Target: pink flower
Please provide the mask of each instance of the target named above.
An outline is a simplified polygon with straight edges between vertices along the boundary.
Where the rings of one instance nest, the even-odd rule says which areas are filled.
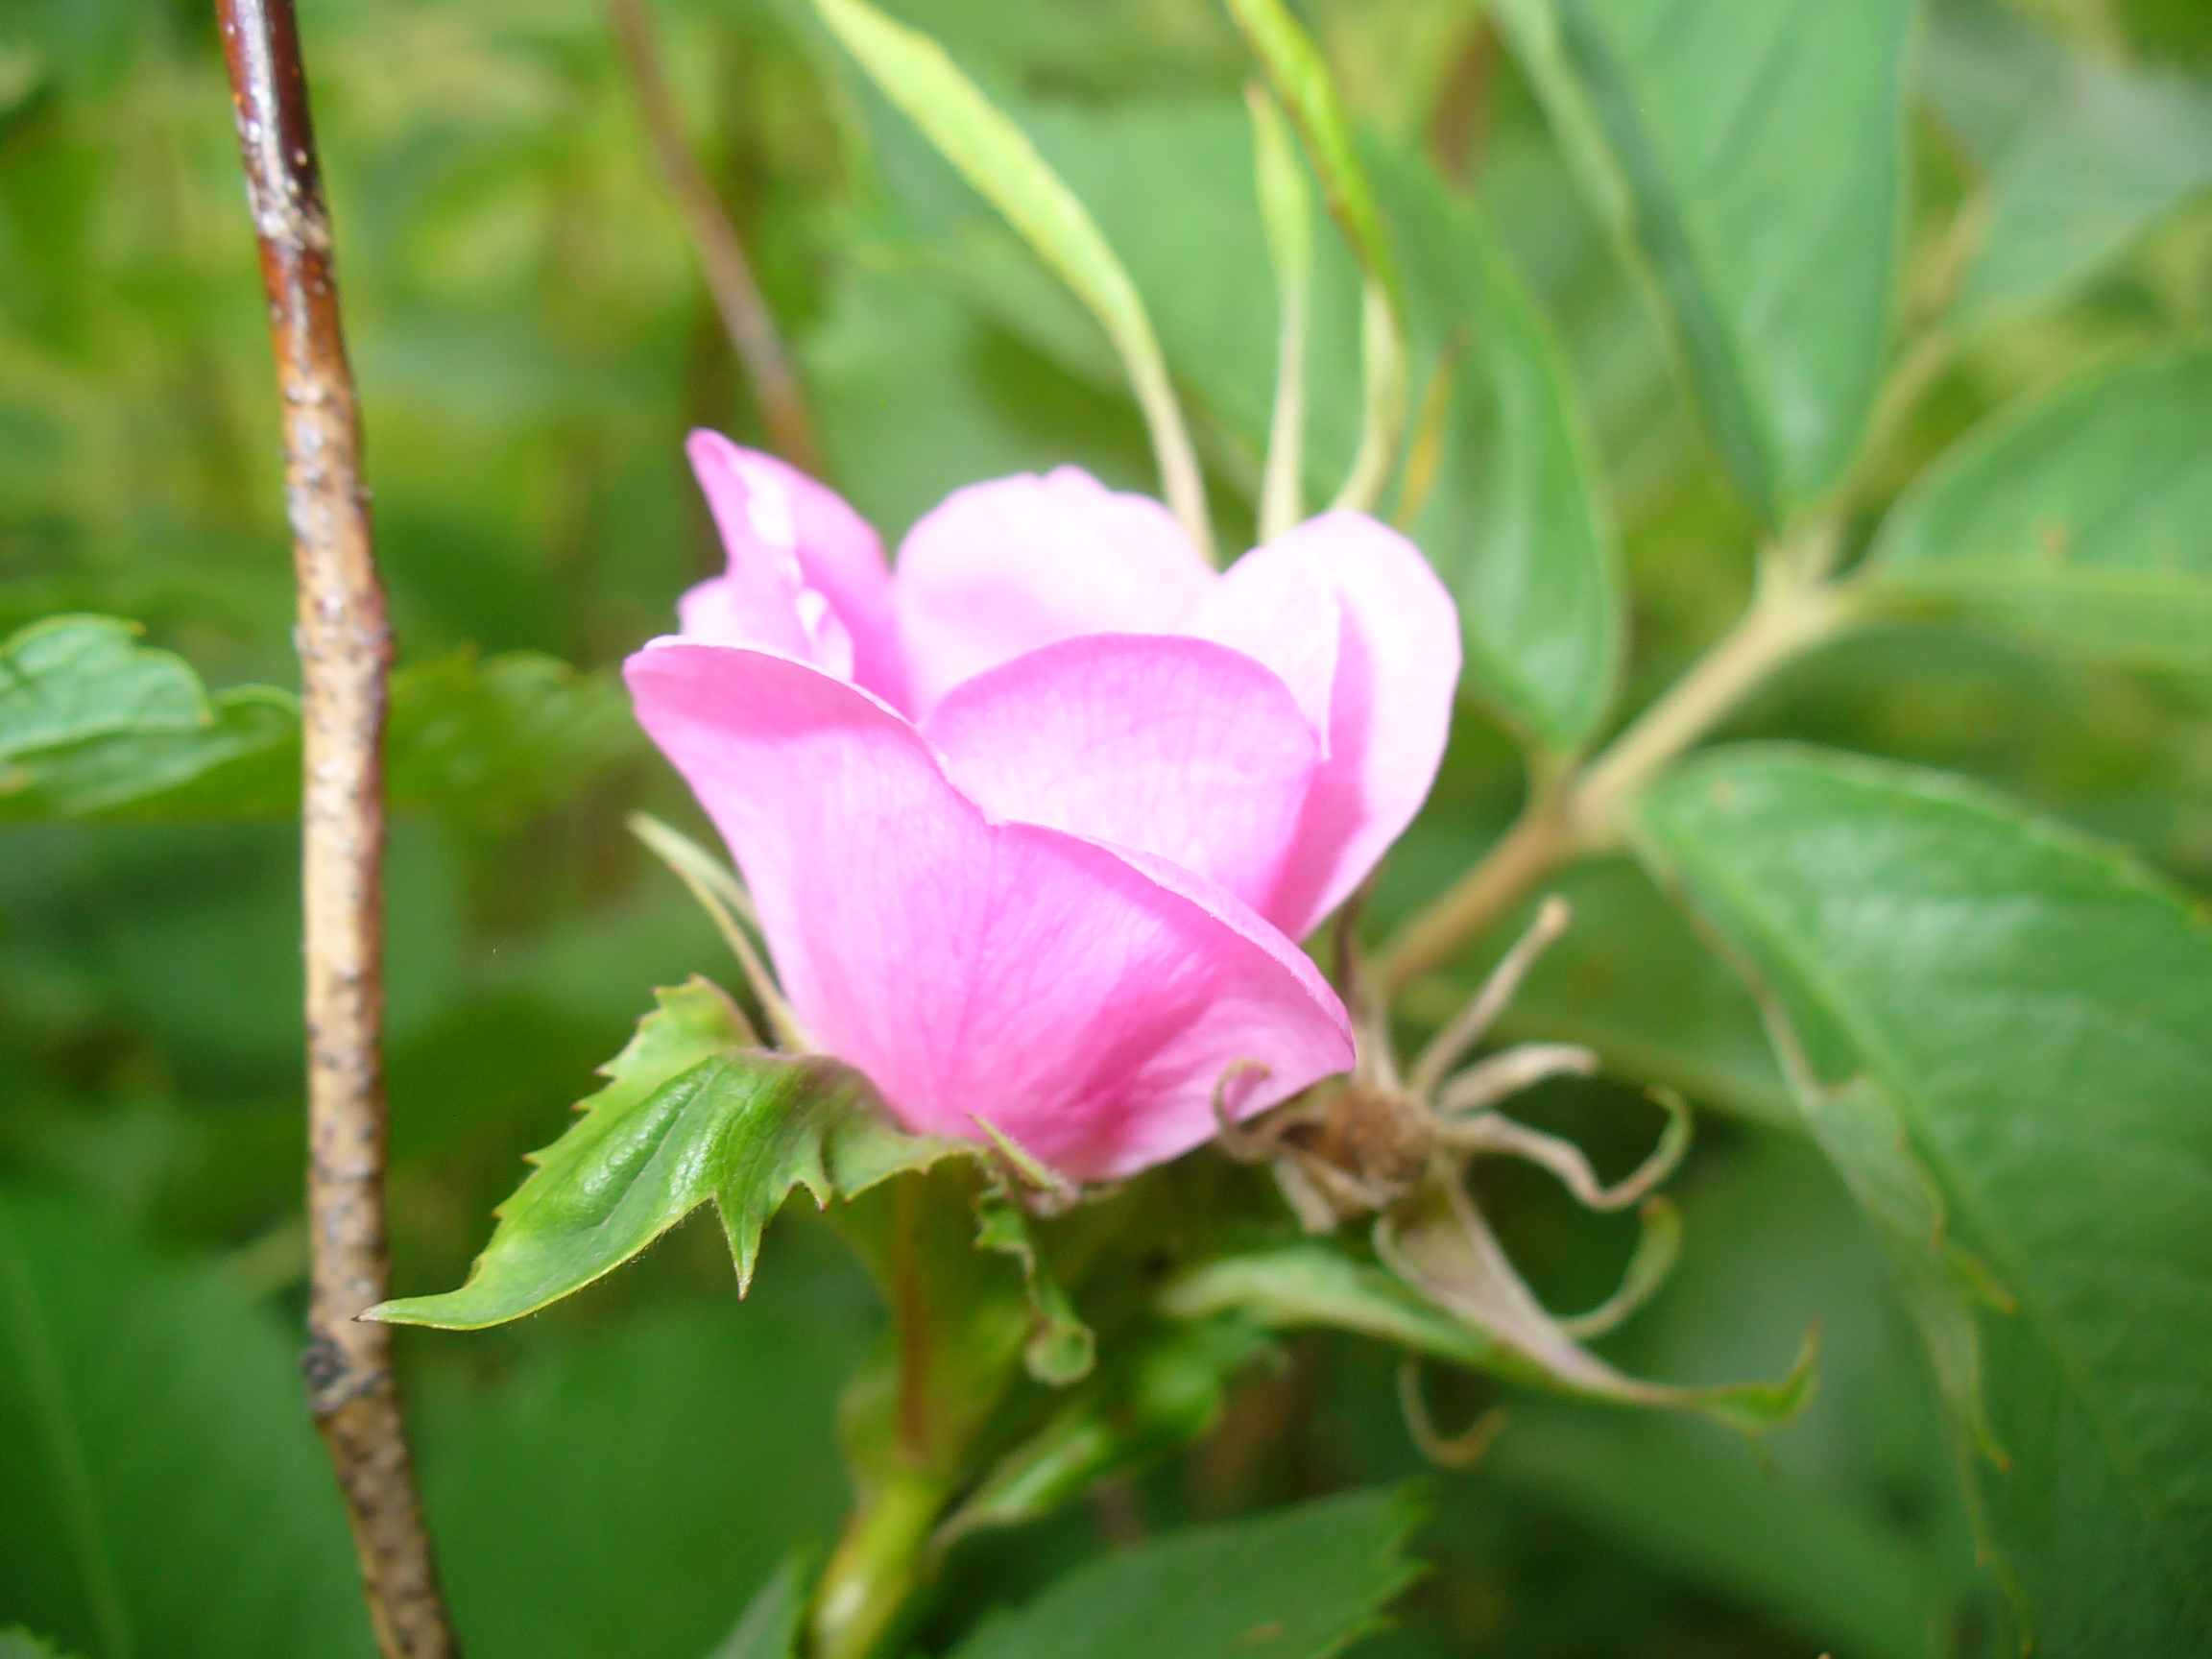
[[[963,488],[913,527],[890,576],[876,534],[835,494],[779,462],[701,431],[688,449],[731,554],[729,571],[684,596],[681,637],[652,641],[626,664],[639,720],[697,792],[749,881],[786,997],[820,1046],[864,1070],[910,1129],[976,1138],[981,1118],[1073,1177],[1111,1179],[1176,1155],[1213,1134],[1212,1092],[1232,1065],[1258,1062],[1229,1092],[1234,1111],[1248,1116],[1351,1064],[1350,1024],[1337,998],[1295,943],[1355,889],[1421,805],[1441,757],[1460,659],[1453,602],[1409,542],[1367,517],[1332,513],[1214,573],[1156,501],[1114,493],[1071,467]]]

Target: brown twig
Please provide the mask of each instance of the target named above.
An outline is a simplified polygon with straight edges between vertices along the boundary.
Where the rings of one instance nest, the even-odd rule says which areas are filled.
[[[691,150],[663,68],[645,0],[606,0],[606,7],[662,179],[684,219],[709,291],[735,351],[745,367],[773,450],[808,474],[820,475],[820,455],[805,396],[737,234]]]
[[[292,0],[217,0],[284,408],[287,506],[294,536],[302,677],[304,894],[309,1131],[308,1208],[313,1259],[305,1369],[313,1416],[327,1445],[349,1510],[374,1631],[386,1659],[447,1659],[458,1651],[443,1602],[410,1462],[390,1356],[390,1328],[356,1318],[388,1293],[383,1201],[385,1114],[381,1080],[383,781],[381,752],[391,639],[360,475],[357,403],[342,340],[328,215],[324,202]]]

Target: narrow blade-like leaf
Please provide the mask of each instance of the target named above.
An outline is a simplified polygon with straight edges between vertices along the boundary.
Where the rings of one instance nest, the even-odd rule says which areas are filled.
[[[1335,505],[1361,510],[1373,508],[1395,467],[1406,420],[1407,378],[1403,294],[1394,255],[1326,62],[1311,38],[1280,0],[1228,0],[1228,7],[1305,143],[1331,210],[1359,265],[1365,288],[1361,325],[1365,408],[1359,447]]]
[[[814,0],[819,13],[878,87],[912,119],[977,191],[989,200],[1094,315],[1119,352],[1151,431],[1166,499],[1196,547],[1213,556],[1202,477],[1151,325],[1135,286],[1090,215],[1018,126],[997,108],[930,37],[891,18],[864,0]]]

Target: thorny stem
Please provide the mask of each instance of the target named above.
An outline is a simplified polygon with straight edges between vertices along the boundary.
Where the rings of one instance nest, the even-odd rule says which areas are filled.
[[[682,216],[717,311],[746,372],[774,452],[810,475],[821,475],[820,453],[805,397],[741,243],[713,188],[695,158],[668,84],[645,0],[604,0],[662,179]]]
[[[308,1205],[313,1262],[304,1367],[312,1414],[326,1443],[348,1507],[374,1633],[386,1659],[448,1659],[459,1651],[441,1593],[410,1462],[390,1353],[390,1328],[356,1317],[389,1293],[383,1204],[385,1105],[381,1081],[383,777],[381,752],[392,645],[360,471],[358,408],[342,339],[332,249],[291,0],[216,0],[284,405],[287,502],[295,545],[302,682],[304,894],[309,1135]]]
[[[1382,953],[1381,976],[1394,991],[1440,967],[1496,922],[1540,881],[1575,858],[1612,850],[1620,841],[1623,812],[1655,775],[1701,738],[1776,668],[1838,630],[1849,616],[1842,590],[1823,576],[1833,531],[1826,526],[1767,556],[1753,604],[1733,629],[1591,762],[1564,781],[1537,781],[1520,818],[1487,854],[1439,899],[1408,922]]]

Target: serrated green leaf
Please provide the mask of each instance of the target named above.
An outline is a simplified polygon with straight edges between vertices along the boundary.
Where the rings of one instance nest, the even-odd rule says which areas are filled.
[[[1244,1521],[1188,1530],[1110,1554],[1072,1573],[1018,1612],[994,1615],[956,1650],[956,1659],[1326,1659],[1379,1625],[1382,1609],[1424,1570],[1404,1551],[1425,1507],[1409,1488],[1358,1491]]]
[[[1939,459],[1893,509],[1864,567],[1865,599],[1880,609],[1960,613],[2088,657],[2141,666],[2212,673],[2212,352],[2194,351],[2104,369],[1998,416]]]
[[[271,688],[248,687],[211,698],[183,660],[138,644],[134,626],[107,616],[59,616],[29,626],[0,645],[0,819],[84,815],[182,797],[212,775],[268,772],[254,763],[276,757],[276,777],[284,781],[283,757],[296,755],[298,719],[295,700]],[[297,761],[289,778],[291,804],[297,807]]]
[[[952,1142],[902,1135],[892,1127],[871,1086],[857,1072],[823,1056],[781,1056],[757,1048],[740,1012],[718,988],[696,976],[682,987],[656,992],[660,1005],[604,1071],[611,1084],[581,1104],[582,1118],[553,1145],[531,1157],[537,1167],[498,1211],[494,1235],[458,1291],[385,1302],[365,1317],[450,1329],[480,1329],[520,1317],[573,1292],[627,1262],[700,1206],[714,1202],[730,1241],[741,1291],[750,1284],[761,1232],[793,1189],[804,1188],[821,1204],[860,1190],[899,1169],[920,1167],[962,1148]]]
[[[992,104],[930,37],[887,16],[865,0],[815,0],[816,11],[883,93],[907,114],[974,186],[992,203],[1098,320],[1119,354],[1151,431],[1166,500],[1195,545],[1211,557],[1212,540],[1200,472],[1153,328],[1137,289],[1087,210],[1042,157],[1026,134]]]
[[[179,1659],[355,1659],[372,1648],[342,1506],[302,1404],[291,1337],[213,1267],[163,1261],[97,1212],[55,1198],[0,1190],[0,1608],[65,1647],[89,1655],[177,1655]]]
[[[1394,256],[1327,62],[1310,36],[1280,0],[1227,0],[1227,5],[1300,135],[1321,183],[1327,204],[1360,268],[1365,293],[1362,306],[1363,414],[1360,443],[1336,505],[1362,510],[1372,509],[1395,466],[1406,421],[1407,375],[1404,294]]]
[[[291,816],[300,809],[300,719],[297,696],[273,686],[245,685],[210,694],[181,658],[139,645],[136,626],[110,616],[58,616],[29,626],[0,646],[0,820],[87,816],[164,819]],[[519,652],[487,659],[460,653],[395,672],[386,744],[389,797],[395,808],[429,807],[451,822],[481,829],[504,829],[640,746],[626,699],[608,675],[582,675],[550,658]]]
[[[2030,819],[2000,800],[1945,777],[1802,750],[1721,751],[1665,784],[1643,808],[1646,844],[1767,983],[1797,1032],[1815,1123],[1831,1093],[1880,1106],[1895,1128],[1862,1109],[1822,1138],[1891,1236],[1917,1238],[1918,1291],[1940,1291],[1936,1359],[1953,1393],[1978,1364],[1986,1440],[2007,1465],[1977,1455],[1968,1465],[1991,1545],[2040,1651],[2191,1655],[2212,1644],[2212,1602],[2202,1571],[2212,1545],[2212,1238],[2202,1221],[2212,1191],[2212,926],[2162,884],[2109,850]]]
[[[2077,291],[2118,259],[2141,233],[2185,200],[2212,184],[2212,95],[2180,75],[2099,60],[2068,49],[2020,18],[1990,7],[1938,7],[1928,32],[1928,85],[1936,110],[1983,170],[1980,196],[1971,201],[1973,250],[1954,301],[1955,312],[1976,319],[1988,311],[2049,303]]]
[[[1904,195],[1904,58],[1913,9],[1908,0],[1810,6],[1799,0],[1498,0],[1495,12],[1584,182],[1635,265],[1653,285],[1716,445],[1747,499],[1765,518],[1779,522],[1817,497],[1850,462],[1872,407],[1890,314]]]
[[[1475,206],[1455,201],[1424,162],[1372,151],[1372,168],[1401,251],[1413,329],[1432,373],[1449,376],[1450,399],[1434,463],[1435,480],[1411,525],[1413,538],[1455,591],[1466,649],[1465,685],[1527,741],[1553,761],[1585,748],[1609,712],[1623,648],[1623,611],[1612,525],[1599,494],[1599,467],[1566,360],[1537,304]]]

